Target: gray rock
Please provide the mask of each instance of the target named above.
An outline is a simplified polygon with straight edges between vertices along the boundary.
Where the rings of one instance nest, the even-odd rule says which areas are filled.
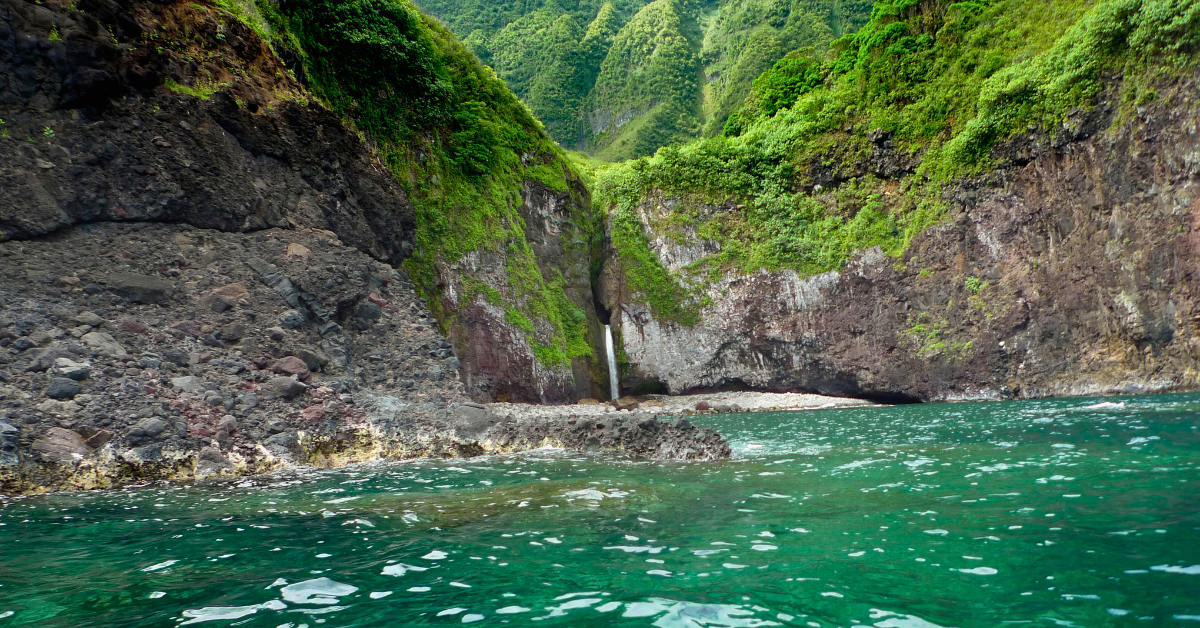
[[[118,343],[109,333],[93,331],[83,335],[80,339],[84,342],[94,351],[104,356],[116,358],[121,357],[125,357],[127,353],[123,346]]]
[[[114,435],[110,430],[100,429],[94,434],[87,438],[85,442],[90,448],[95,449],[102,447],[110,441],[111,441]]]
[[[179,390],[193,394],[201,394],[205,392],[206,386],[199,376],[185,376],[183,377],[171,378],[170,382],[173,387]]]
[[[156,369],[160,368],[162,364],[162,360],[156,357],[145,356],[139,359],[138,364],[139,368],[146,369]]]
[[[74,322],[75,322],[81,325],[87,325],[93,327],[99,327],[105,322],[103,318],[91,311],[85,311],[74,317]]]
[[[232,323],[222,328],[221,333],[221,340],[228,343],[235,343],[246,337],[246,330],[245,326],[239,323]]]
[[[236,418],[231,415],[225,415],[218,424],[218,430],[232,434],[236,432],[238,428],[238,423]]]
[[[251,392],[243,395],[240,399],[240,403],[243,409],[247,411],[257,407],[259,400],[258,396],[255,393]]]
[[[452,356],[443,360],[443,365],[445,369],[451,372],[457,372],[460,366],[460,362],[458,358]]]
[[[62,463],[75,463],[91,452],[84,439],[80,434],[64,428],[52,427],[47,433],[32,444],[32,449],[38,452],[51,461]]]
[[[621,397],[611,402],[611,405],[618,410],[635,410],[639,408],[639,402],[635,399],[631,397]]]
[[[296,432],[281,432],[266,439],[263,443],[267,450],[276,455],[287,455],[297,453],[300,449],[300,442]]]
[[[54,377],[50,381],[44,393],[46,397],[58,400],[65,400],[72,399],[81,392],[82,386],[78,381],[64,377]]]
[[[57,375],[77,381],[81,381],[87,378],[90,374],[90,364],[86,362],[75,362],[69,358],[61,357],[55,359],[51,372]]]
[[[493,425],[497,422],[497,418],[491,411],[475,404],[461,406],[453,410],[450,417],[450,425],[458,437],[468,439],[476,439],[480,437]]]
[[[213,406],[224,405],[224,399],[218,391],[207,391],[204,395],[204,400],[207,405]]]
[[[19,463],[18,449],[19,443],[19,428],[11,425],[5,422],[0,421],[0,467],[13,466]]]
[[[181,367],[189,365],[189,353],[177,348],[171,348],[162,352],[162,357],[167,361]]]
[[[295,356],[302,360],[306,365],[309,370],[315,372],[319,371],[330,362],[330,358],[320,350],[309,347],[300,347],[294,351]]]
[[[212,447],[205,447],[200,451],[197,462],[195,474],[197,479],[203,479],[215,475],[219,475],[222,471],[233,469],[234,465],[230,461],[220,450]]]
[[[155,443],[131,449],[123,453],[121,457],[129,464],[138,465],[152,464],[163,460],[163,447],[161,443]]]
[[[277,322],[280,326],[289,329],[294,329],[303,325],[307,320],[304,314],[297,310],[292,309],[284,312],[278,317]]]
[[[694,425],[690,421],[690,420],[684,417],[680,417],[675,420],[674,425],[677,429],[685,431],[689,430],[694,429]]]
[[[302,394],[307,390],[307,386],[300,382],[292,378],[288,377],[276,376],[267,381],[264,387],[267,391],[278,397],[289,400],[294,398]]]
[[[137,274],[120,272],[109,275],[106,280],[108,290],[113,293],[134,303],[161,304],[166,302],[174,296],[175,288],[172,283],[157,277]]]
[[[166,423],[160,419],[155,417],[142,419],[129,430],[127,437],[133,440],[137,440],[156,437],[164,432],[168,427]]]
[[[68,357],[72,355],[68,349],[59,345],[53,345],[36,352],[34,358],[26,370],[32,372],[40,372],[45,371],[53,367],[57,358]]]
[[[355,311],[355,317],[363,321],[370,322],[379,320],[382,316],[382,311],[379,305],[369,301],[365,301],[358,304]]]

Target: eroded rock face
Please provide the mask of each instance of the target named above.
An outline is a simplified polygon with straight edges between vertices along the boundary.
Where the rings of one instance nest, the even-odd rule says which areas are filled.
[[[659,388],[675,394],[716,389],[805,391],[888,400],[934,400],[1182,390],[1200,387],[1200,321],[1194,316],[1200,294],[1200,139],[1194,121],[1200,117],[1195,78],[1162,90],[1178,96],[1161,100],[1109,130],[1114,112],[1103,107],[1067,141],[1055,144],[1040,138],[1020,138],[995,150],[996,158],[1007,165],[977,179],[960,181],[944,195],[958,213],[917,237],[900,259],[865,250],[839,270],[803,278],[790,271],[722,275],[706,289],[712,305],[703,310],[700,323],[691,327],[658,320],[623,284],[618,255],[610,249],[600,288],[630,362],[622,388]],[[652,232],[649,216],[667,214],[680,198],[643,198],[641,212],[650,240],[664,266],[674,272],[708,253],[703,242],[679,244]]]

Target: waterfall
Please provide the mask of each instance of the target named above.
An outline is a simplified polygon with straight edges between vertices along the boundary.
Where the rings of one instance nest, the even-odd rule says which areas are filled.
[[[607,361],[610,381],[610,389],[613,401],[619,397],[619,388],[613,338],[610,325],[605,325]]]

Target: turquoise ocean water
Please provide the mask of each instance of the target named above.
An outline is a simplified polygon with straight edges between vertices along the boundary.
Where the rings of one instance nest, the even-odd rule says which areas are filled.
[[[125,490],[3,500],[0,509],[0,626],[239,626],[300,628],[386,626],[653,626],[657,627],[860,626],[912,628],[959,626],[1200,626],[1200,395],[911,406],[705,417],[696,422],[719,429],[733,443],[735,460],[702,464],[659,463],[549,451],[465,460],[421,461],[279,475],[221,487],[152,486]]]

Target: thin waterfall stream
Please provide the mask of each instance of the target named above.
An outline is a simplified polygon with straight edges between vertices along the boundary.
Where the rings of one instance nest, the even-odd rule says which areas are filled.
[[[610,325],[605,325],[605,338],[608,370],[609,374],[611,399],[616,400],[619,396],[619,389],[613,338]]]

